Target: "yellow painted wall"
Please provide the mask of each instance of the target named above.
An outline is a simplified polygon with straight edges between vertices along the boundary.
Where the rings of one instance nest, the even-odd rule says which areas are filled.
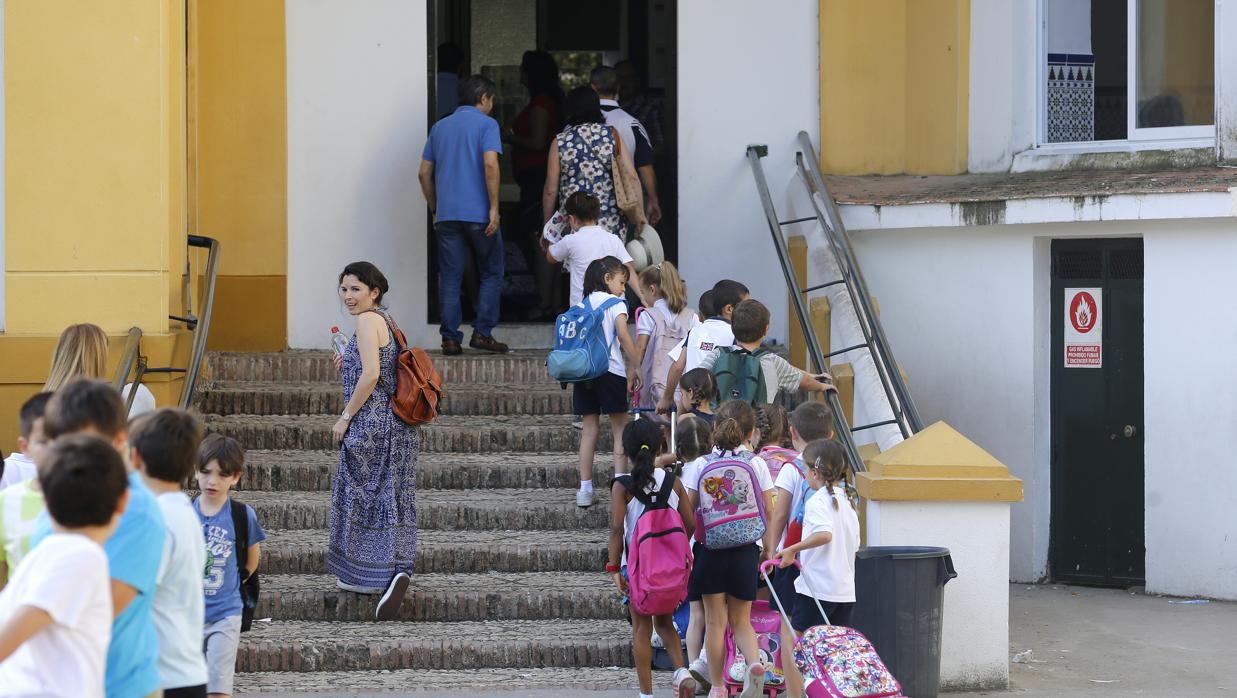
[[[955,174],[966,170],[967,142],[970,0],[820,0],[821,69],[821,117],[822,163],[826,172],[841,174]]]
[[[209,345],[212,349],[267,350],[286,348],[287,288],[287,136],[285,11],[283,0],[189,0],[190,160],[190,230],[221,241],[221,265]]]
[[[185,365],[189,344],[187,335],[168,321],[169,310],[178,308],[185,255],[185,8],[182,0],[109,0],[105,2],[72,2],[68,0],[8,0],[4,3],[6,332],[0,334],[0,451],[10,451],[17,435],[17,412],[22,400],[41,389],[59,332],[69,323],[96,322],[111,335],[111,362],[118,362],[125,332],[134,325],[145,332],[142,349],[154,366]],[[180,380],[152,376],[152,389],[162,405],[177,399]]]

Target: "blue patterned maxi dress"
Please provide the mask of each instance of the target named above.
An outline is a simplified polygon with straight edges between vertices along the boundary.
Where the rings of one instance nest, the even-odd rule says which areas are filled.
[[[417,462],[421,437],[419,429],[406,424],[393,414],[389,398],[395,391],[395,365],[398,347],[392,332],[391,341],[380,349],[381,370],[377,385],[350,425],[341,446],[339,466],[333,481],[327,568],[344,583],[362,587],[385,588],[397,572],[412,572],[417,546],[415,493]],[[343,354],[342,373],[345,403],[350,400],[363,371],[355,333]]]

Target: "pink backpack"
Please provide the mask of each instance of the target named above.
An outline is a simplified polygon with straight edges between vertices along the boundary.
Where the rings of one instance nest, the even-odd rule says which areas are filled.
[[[805,695],[809,698],[897,698],[902,696],[901,687],[865,636],[857,630],[841,626],[819,625],[808,629],[797,642],[794,652],[795,661],[805,680]]]
[[[652,616],[672,614],[686,598],[688,580],[692,565],[690,542],[683,521],[678,512],[669,504],[676,476],[667,471],[660,489],[655,493],[637,492],[628,487],[634,498],[646,506],[637,520],[627,553],[627,566],[630,601],[633,609],[641,615]]]
[[[771,446],[767,446],[760,450],[759,456],[766,462],[769,469],[771,477],[776,481],[778,474],[783,466],[796,460],[799,456],[798,452],[788,448]]]
[[[781,691],[785,681],[784,670],[781,657],[781,620],[778,611],[774,609],[768,601],[758,600],[752,603],[750,614],[751,623],[755,631],[759,656],[754,660],[763,664],[766,669],[765,690],[770,695]],[[731,628],[727,626],[725,636],[725,650],[724,681],[727,688],[741,690],[746,672],[747,661],[737,649]]]
[[[699,502],[696,512],[696,537],[709,549],[718,550],[738,547],[761,540],[766,531],[764,500],[759,479],[751,462],[753,454],[747,450],[729,455],[713,454],[708,456],[700,471],[697,489]]]
[[[673,361],[669,358],[669,351],[679,344],[687,336],[696,312],[689,308],[685,308],[671,320],[667,321],[662,312],[649,308],[642,308],[637,315],[637,323],[641,314],[647,313],[654,322],[654,329],[646,349],[642,363],[641,372],[643,383],[646,387],[642,392],[643,399],[640,407],[647,408],[655,407],[665,391],[668,374]]]

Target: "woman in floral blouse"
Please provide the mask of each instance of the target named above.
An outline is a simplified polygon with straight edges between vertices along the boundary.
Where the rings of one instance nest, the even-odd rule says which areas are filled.
[[[546,181],[542,199],[543,220],[549,220],[561,202],[577,191],[586,191],[602,202],[599,224],[624,240],[646,224],[642,204],[636,208],[640,219],[629,221],[618,207],[615,192],[612,158],[617,152],[619,164],[631,181],[637,181],[631,154],[624,150],[614,130],[606,124],[596,92],[589,86],[573,89],[567,96],[567,125],[555,140],[555,146],[549,150]]]

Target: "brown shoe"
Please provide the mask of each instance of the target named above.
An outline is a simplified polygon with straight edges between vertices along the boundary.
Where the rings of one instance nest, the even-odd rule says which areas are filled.
[[[483,336],[474,332],[471,337],[469,345],[471,348],[495,353],[508,353],[509,349],[507,345],[498,341],[491,336]]]
[[[462,348],[459,342],[454,340],[444,339],[441,346],[443,354],[446,356],[454,356],[462,354]]]

